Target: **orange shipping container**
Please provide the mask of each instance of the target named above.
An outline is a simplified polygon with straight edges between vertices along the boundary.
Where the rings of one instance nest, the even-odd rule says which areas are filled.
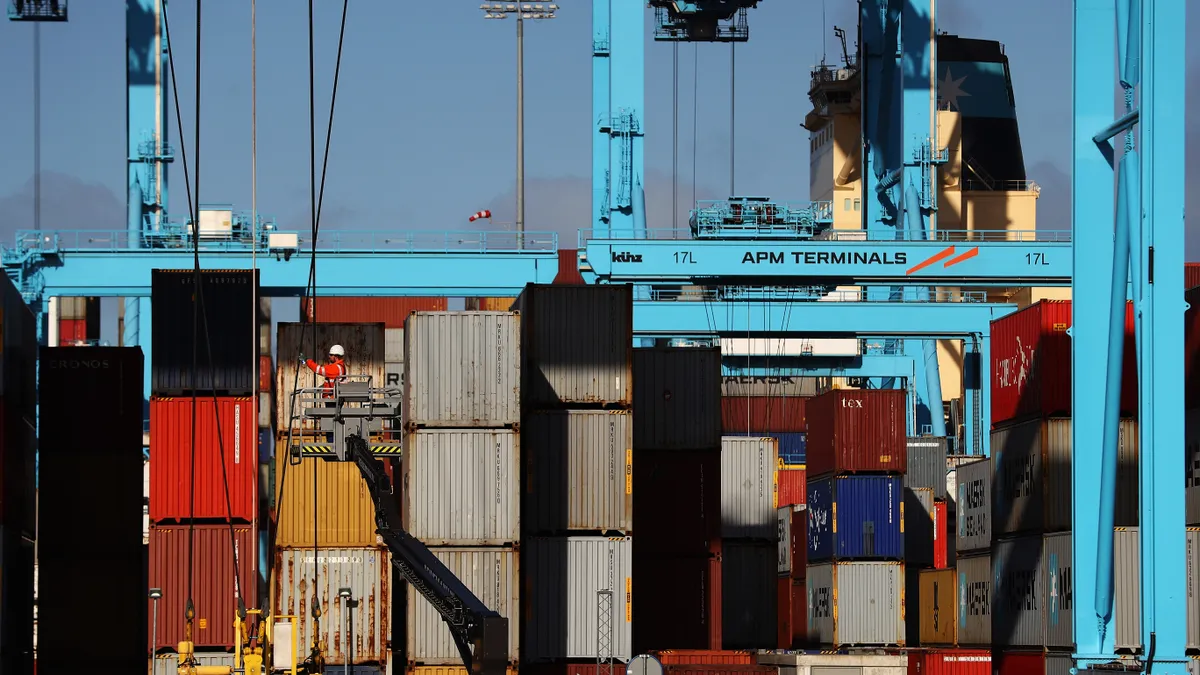
[[[953,646],[957,644],[957,613],[958,609],[957,596],[957,578],[955,569],[944,570],[922,570],[919,574],[919,636],[922,645]]]
[[[799,505],[806,504],[806,471],[804,467],[781,466],[777,472],[777,507]]]
[[[272,360],[270,354],[260,355],[259,374],[259,393],[267,393],[271,392],[274,378],[273,377]]]
[[[406,317],[413,311],[446,311],[448,307],[448,299],[444,297],[316,297],[302,300],[301,310],[301,321],[305,323],[323,323],[384,323],[386,328],[403,328]]]
[[[664,665],[750,665],[754,663],[754,653],[747,650],[664,650],[650,652]]]
[[[281,547],[312,547],[314,535],[318,537],[317,543],[322,547],[351,548],[375,546],[382,543],[376,532],[375,511],[368,489],[359,469],[354,463],[328,462],[315,458],[306,458],[299,465],[291,466],[285,439],[276,447],[276,546]],[[314,513],[314,493],[318,512]],[[313,529],[315,515],[318,529]],[[316,485],[314,492],[314,472]]]
[[[410,665],[407,671],[408,675],[469,675],[467,669],[462,666],[436,665]],[[517,669],[511,666],[506,669],[506,675],[517,675]]]
[[[516,298],[514,297],[480,297],[470,299],[466,304],[466,309],[473,311],[509,311]]]

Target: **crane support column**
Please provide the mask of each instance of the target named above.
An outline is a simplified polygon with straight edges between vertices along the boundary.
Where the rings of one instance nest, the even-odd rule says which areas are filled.
[[[596,0],[593,5],[593,103],[597,137],[593,147],[593,176],[594,212],[594,233],[618,232],[627,237],[636,232],[638,203],[644,201],[641,195],[644,172],[645,76],[645,3],[626,0]],[[640,218],[644,229],[644,212]]]

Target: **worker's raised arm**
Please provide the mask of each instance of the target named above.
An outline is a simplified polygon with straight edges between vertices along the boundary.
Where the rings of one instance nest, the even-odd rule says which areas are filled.
[[[318,364],[312,359],[308,359],[303,361],[304,365],[305,365],[313,372],[319,375],[326,376],[325,367]]]

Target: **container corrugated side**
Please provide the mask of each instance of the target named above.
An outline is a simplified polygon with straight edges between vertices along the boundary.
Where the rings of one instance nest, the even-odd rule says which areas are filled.
[[[904,516],[903,531],[905,560],[910,566],[924,567],[933,565],[934,528],[934,491],[930,488],[904,488]]]
[[[943,500],[935,500],[933,514],[933,565],[935,569],[945,569],[952,566],[952,558],[949,554],[955,550],[952,545],[948,545],[951,532],[948,527],[948,503]]]
[[[776,503],[779,507],[806,504],[807,494],[806,468],[802,467],[786,467],[781,464],[776,473],[777,492]]]
[[[516,620],[520,606],[520,554],[510,548],[490,548],[441,547],[429,549],[485,606],[508,618],[510,660],[516,662],[520,657],[520,623]],[[461,657],[444,620],[428,601],[409,587],[407,595],[407,652],[409,661],[426,665],[461,664]]]
[[[775,479],[777,442],[772,438],[722,437],[721,445],[721,536],[727,538],[752,538],[770,540],[775,534]]]
[[[1044,578],[1045,634],[1044,646],[1051,649],[1070,649],[1074,648],[1073,623],[1073,613],[1075,608],[1072,537],[1070,532],[1043,535],[1042,565]]]
[[[957,644],[957,613],[959,609],[957,594],[958,583],[956,570],[921,570],[919,574],[919,597],[915,599],[920,609],[919,626],[920,645],[934,645],[953,646]],[[906,598],[906,607],[911,607],[914,598]]]
[[[720,649],[716,650],[702,649],[679,649],[675,650],[652,650],[648,653],[664,665],[712,665],[717,666],[740,665],[753,665],[756,654],[751,650],[728,650]]]
[[[904,516],[902,479],[898,476],[859,475],[855,476],[830,476],[809,480],[808,485],[808,515],[807,554],[810,562],[859,558],[900,559],[904,557]]]
[[[405,378],[403,408],[405,426],[412,427],[502,427],[519,425],[521,412],[521,316],[515,313],[501,312],[416,312],[410,315],[405,325]]]
[[[347,623],[347,612],[353,612],[355,639],[350,657],[352,664],[386,664],[392,632],[391,582],[392,574],[389,553],[381,548],[322,548],[314,555],[313,549],[278,548],[276,552],[275,614],[297,616],[298,627],[296,641],[303,648],[313,643],[313,623],[310,610],[315,590],[321,605],[320,638],[326,644],[326,664],[346,664],[346,659],[339,633]],[[350,611],[338,591],[350,587],[353,599],[359,602],[358,607]]]
[[[293,395],[296,389],[322,387],[324,380],[299,362],[299,355],[321,361],[331,345],[340,344],[346,352],[345,362],[349,376],[369,376],[373,387],[385,382],[384,362],[384,323],[325,323],[309,324],[280,322],[277,331],[276,403],[277,407],[276,426],[280,433],[286,433],[293,415],[303,416],[298,401],[293,411]],[[316,428],[309,420],[303,424],[291,425],[295,428]]]
[[[714,555],[668,556],[654,556],[641,553],[641,543],[633,559],[633,577],[638,579],[638,600],[633,606],[633,648],[636,655],[652,649],[720,650],[722,641],[722,578],[721,543],[718,539]]]
[[[906,442],[907,464],[904,486],[914,488],[933,488],[935,499],[946,498],[946,471],[947,441],[946,438],[930,437],[909,437]]]
[[[423,429],[406,435],[402,466],[403,506],[401,510],[404,529],[428,546],[501,546],[520,540],[520,467],[518,434],[510,430],[492,429]]]
[[[1185,412],[1185,447],[1186,461],[1185,484],[1185,521],[1188,526],[1200,525],[1200,409],[1196,409]]]
[[[806,585],[809,602],[807,617],[810,643],[825,646],[905,646],[904,589],[904,564],[895,562],[840,562],[809,566]]]
[[[385,387],[403,389],[405,381],[405,370],[403,361],[385,362]]]
[[[611,531],[628,532],[632,527],[633,487],[632,415],[627,411],[572,410],[568,411],[534,412],[528,415],[522,430],[525,471],[525,493],[522,498],[523,516],[530,533],[543,534],[564,533],[569,530],[601,532]]]
[[[464,666],[458,665],[410,665],[405,672],[408,675],[469,675],[469,671]],[[517,671],[516,666],[511,666],[506,669],[506,675],[516,675]]]
[[[523,337],[523,399],[530,409],[602,404],[628,406],[632,404],[632,354],[633,348],[632,285],[551,286],[529,284],[512,306],[522,314]]]
[[[901,390],[838,390],[829,391],[810,400],[808,412],[809,429],[807,466],[812,475],[851,472],[904,472],[907,466],[907,446],[905,404],[905,392]]]
[[[819,394],[817,378],[811,377],[780,375],[762,376],[740,375],[728,375],[722,377],[722,395],[730,397],[760,396],[769,397],[811,397]]]
[[[776,574],[780,576],[789,576],[793,568],[792,534],[793,506],[782,506],[777,509],[776,526],[777,551],[776,560]]]
[[[807,431],[806,408],[810,398],[799,397],[744,396],[723,396],[721,402],[722,433],[728,435],[734,433],[745,433],[754,431],[799,433]]]
[[[1188,527],[1186,531],[1186,552],[1187,560],[1186,564],[1187,582],[1186,588],[1187,624],[1187,631],[1186,647],[1190,649],[1200,649],[1200,528]]]
[[[612,655],[617,661],[628,662],[632,656],[632,539],[596,537],[532,537],[525,540],[523,551],[526,570],[524,591],[529,599],[522,614],[525,658],[531,661],[567,659],[595,659],[597,655],[598,592],[604,590],[612,592]]]
[[[302,300],[300,316],[303,322],[308,323],[315,321],[319,323],[383,323],[389,328],[403,328],[405,320],[412,311],[446,311],[448,307],[448,297],[391,297],[371,296],[369,297],[316,297]]]
[[[158,602],[158,626],[157,643],[161,646],[173,646],[185,638],[185,609],[190,589],[195,609],[193,640],[197,647],[232,648],[235,643],[233,621],[238,606],[236,601],[240,583],[240,594],[248,607],[258,605],[258,558],[256,533],[250,525],[233,525],[233,544],[229,525],[196,525],[189,552],[190,531],[187,525],[155,525],[150,529],[148,587],[162,589],[162,597]],[[153,614],[155,601],[147,600],[147,611]],[[189,586],[189,571],[194,575]],[[236,556],[238,574],[234,574]],[[147,629],[147,641],[152,637]]]
[[[992,506],[993,459],[989,458],[961,465],[957,468],[956,491],[956,539],[953,547],[959,554],[971,551],[989,550],[992,542]]]
[[[193,400],[189,398],[156,398],[150,400],[151,453],[156,458],[151,467],[151,520],[180,522],[193,517],[199,519],[227,519],[236,522],[252,522],[258,511],[258,486],[256,398],[250,397],[196,398],[195,403],[195,433],[193,438]]]
[[[328,462],[318,458],[307,458],[297,465],[290,465],[287,447],[279,447],[276,453],[275,501],[276,505],[275,540],[278,547],[313,547],[314,539],[322,547],[343,548],[366,547],[383,544],[376,531],[375,507],[360,471],[355,464],[347,462]],[[314,514],[314,497],[318,511]],[[394,482],[393,489],[400,489]]]
[[[714,544],[719,546],[722,520],[722,453],[716,450],[689,452],[634,450],[634,463],[636,470],[633,506],[637,521],[639,551],[651,555],[682,556],[708,554]],[[772,509],[772,533],[774,528],[774,513]]]
[[[777,580],[777,609],[779,616],[779,625],[777,629],[777,647],[781,649],[792,649],[804,645],[807,640],[807,593],[804,580],[782,577]]]
[[[1139,528],[1114,528],[1114,605],[1113,609],[1114,621],[1114,648],[1119,651],[1136,652],[1142,648],[1141,629],[1141,605],[1140,591],[1141,581],[1140,532]],[[1193,614],[1189,613],[1188,623],[1193,623]]]
[[[635,349],[633,353],[634,409],[638,411],[639,422],[634,429],[634,447],[667,450],[688,450],[719,447],[721,442],[720,408],[721,353],[719,349],[683,348]]]
[[[405,333],[404,328],[395,328],[385,327],[384,359],[386,363],[403,362],[405,357],[404,351],[405,339]]]
[[[777,592],[772,562],[775,557],[775,547],[769,543],[747,542],[726,539],[723,543],[722,578],[722,639],[724,649],[771,649],[776,642]]]
[[[960,649],[947,650],[935,649],[908,652],[909,666],[908,673],[915,675],[993,675],[992,666],[992,654],[990,650]]]
[[[996,540],[993,548],[992,559],[994,609],[992,625],[993,645],[1008,647],[1040,647],[1044,645],[1045,633],[1044,609],[1046,605],[1046,568],[1042,565],[1043,537],[1038,535]]]
[[[752,432],[724,430],[722,435],[733,436],[770,437],[778,440],[778,458],[780,463],[792,467],[800,467],[805,465],[807,454],[807,432],[772,432],[764,431]]]
[[[963,646],[988,646],[992,644],[995,597],[993,586],[992,558],[989,553],[959,556],[955,570],[957,581],[957,627],[958,645]]]

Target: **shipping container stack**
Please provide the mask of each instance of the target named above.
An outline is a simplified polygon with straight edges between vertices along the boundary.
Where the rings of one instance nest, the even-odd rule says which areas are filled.
[[[100,297],[58,297],[51,299],[57,314],[57,346],[85,346],[94,345],[100,338]]]
[[[584,663],[594,668],[601,656],[611,656],[618,669],[633,653],[632,557],[633,463],[632,291],[630,286],[527,285],[513,305],[521,321],[522,514],[521,667],[558,673]],[[511,627],[516,623],[516,612],[509,615]]]
[[[259,443],[257,407],[261,376],[260,370],[257,271],[204,271],[201,276],[201,291],[211,319],[215,307],[224,309],[219,331],[207,336],[193,325],[193,306],[198,295],[192,270],[154,270],[152,277],[152,337],[150,424],[149,587],[162,589],[161,599],[148,601],[148,611],[158,619],[150,622],[148,633],[156,651],[171,652],[185,637],[185,612],[190,587],[195,610],[192,638],[198,652],[226,652],[234,647],[233,621],[239,595],[248,607],[261,606],[257,524],[259,512]],[[198,370],[192,371],[192,347],[199,352]],[[242,307],[256,311],[234,311]]]
[[[901,390],[857,390],[833,389],[812,399],[808,406],[809,432],[807,498],[807,629],[810,645],[842,647],[872,647],[903,646],[906,640],[904,603],[905,561],[903,478],[907,461],[905,392]]]
[[[1194,286],[1185,292],[1185,299],[1190,306],[1185,315],[1185,439],[1186,452],[1185,495],[1186,550],[1188,557],[1188,608],[1200,606],[1200,287],[1193,284],[1200,284],[1200,264],[1190,263],[1186,272],[1186,281]],[[1200,672],[1200,613],[1189,610],[1186,646],[1193,659],[1193,672]]]
[[[939,570],[948,568],[946,518],[947,510],[946,495],[947,439],[943,437],[921,436],[906,438],[906,468],[903,479],[904,489],[904,545],[906,598],[920,599],[921,578],[927,570]],[[933,607],[917,602],[907,602],[905,616],[907,643],[911,648],[921,644],[920,627]]]
[[[317,323],[278,323],[276,382],[275,512],[273,561],[275,572],[272,608],[278,615],[299,616],[299,650],[306,653],[317,635],[326,643],[326,663],[345,666],[347,657],[356,670],[383,669],[390,661],[393,640],[394,577],[389,555],[376,532],[375,508],[358,467],[351,463],[328,462],[318,458],[290,460],[289,431],[296,438],[312,425],[292,416],[294,389],[320,386],[322,380],[300,362],[300,355],[317,360],[333,343],[345,347],[348,374],[371,377],[373,383],[384,381],[386,323],[336,323],[323,321],[323,314],[317,313]],[[331,318],[367,319],[369,312],[330,311]],[[314,625],[310,611],[315,591],[323,613],[319,626]],[[354,643],[348,646],[349,621],[353,621]],[[351,588],[349,600],[338,595],[341,588]],[[325,297],[316,304],[318,313],[327,308]],[[386,321],[391,315],[380,313]]]

